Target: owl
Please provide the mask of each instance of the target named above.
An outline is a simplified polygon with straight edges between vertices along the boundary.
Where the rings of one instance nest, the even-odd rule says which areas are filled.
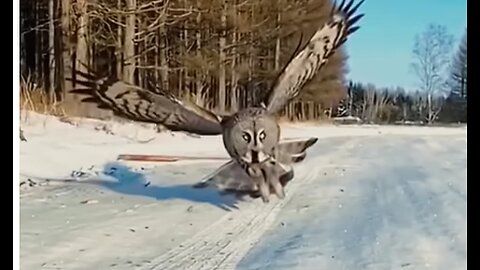
[[[293,99],[298,96],[301,89],[325,64],[329,58],[347,39],[354,32],[360,28],[354,24],[365,14],[355,14],[363,0],[355,5],[353,0],[347,3],[343,0],[339,6],[334,5],[329,19],[317,30],[306,44],[293,56],[280,73],[271,89],[266,89],[265,99],[258,104],[254,104],[231,115],[219,115],[186,100],[182,101],[167,93],[157,94],[119,80],[111,76],[102,78],[91,73],[77,72],[85,79],[76,82],[88,87],[83,89],[73,89],[73,93],[88,95],[83,101],[96,103],[102,108],[110,109],[117,115],[138,121],[160,124],[173,131],[181,131],[203,135],[222,135],[224,146],[231,160],[193,186],[197,188],[214,187],[225,193],[232,193],[239,196],[248,195],[254,198],[262,197],[263,202],[268,202],[272,192],[279,198],[285,198],[284,188],[294,176],[292,165],[303,160],[306,155],[306,150],[317,142],[317,138],[293,141],[280,141],[281,132],[276,115]]]

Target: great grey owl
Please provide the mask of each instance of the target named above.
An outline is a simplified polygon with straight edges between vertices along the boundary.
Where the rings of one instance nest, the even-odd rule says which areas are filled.
[[[295,141],[280,141],[280,129],[275,115],[285,107],[287,103],[297,96],[302,87],[316,74],[338,47],[346,41],[348,36],[360,28],[354,24],[365,14],[355,14],[363,0],[354,6],[352,0],[347,3],[343,0],[339,6],[334,5],[330,17],[313,35],[310,39],[286,65],[262,102],[227,116],[220,116],[188,101],[181,101],[169,94],[158,94],[121,81],[111,76],[103,78],[95,75],[79,72],[86,80],[77,82],[86,86],[86,89],[74,89],[74,93],[90,95],[82,101],[98,103],[100,108],[108,108],[118,115],[138,121],[161,124],[173,131],[184,131],[201,135],[222,135],[225,148],[232,159],[193,187],[214,186],[223,192],[247,195],[255,198],[261,197],[264,202],[268,202],[271,191],[281,198],[285,196],[284,187],[293,177],[292,163],[299,162],[305,158],[307,148],[316,143],[317,138]]]

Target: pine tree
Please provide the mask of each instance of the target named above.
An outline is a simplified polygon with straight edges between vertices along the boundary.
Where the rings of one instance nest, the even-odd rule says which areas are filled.
[[[451,88],[451,95],[462,98],[467,98],[467,33],[466,29],[464,35],[460,43],[457,51],[454,57],[453,62],[451,67],[451,71],[449,85]]]

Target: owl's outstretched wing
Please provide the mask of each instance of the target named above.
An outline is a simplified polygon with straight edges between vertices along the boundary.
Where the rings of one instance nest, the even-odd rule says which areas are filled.
[[[289,61],[281,72],[273,87],[267,95],[264,102],[269,112],[276,113],[283,109],[286,104],[298,95],[300,90],[309,80],[313,78],[323,65],[324,66],[328,59],[347,39],[350,35],[360,28],[354,24],[365,15],[355,13],[364,0],[353,6],[354,0],[350,0],[345,6],[345,0],[343,0],[339,6],[334,5],[331,14],[331,18],[321,27],[317,30],[306,45],[300,50],[298,54]]]
[[[174,96],[166,94],[156,94],[152,92],[119,80],[113,77],[97,78],[93,75],[78,71],[76,72],[86,80],[76,80],[77,83],[86,87],[82,89],[75,89],[70,92],[88,96],[81,101],[97,103],[99,107],[112,110],[116,115],[136,121],[160,124],[173,131],[184,131],[201,135],[217,135],[222,133],[219,116],[191,102],[178,100]]]

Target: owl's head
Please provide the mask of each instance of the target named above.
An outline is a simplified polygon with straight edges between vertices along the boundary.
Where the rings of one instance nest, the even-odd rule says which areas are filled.
[[[274,154],[274,148],[278,145],[280,134],[280,130],[275,118],[262,111],[256,111],[246,110],[234,115],[226,126],[223,138],[225,147],[230,155],[247,163],[256,163],[263,162]]]

